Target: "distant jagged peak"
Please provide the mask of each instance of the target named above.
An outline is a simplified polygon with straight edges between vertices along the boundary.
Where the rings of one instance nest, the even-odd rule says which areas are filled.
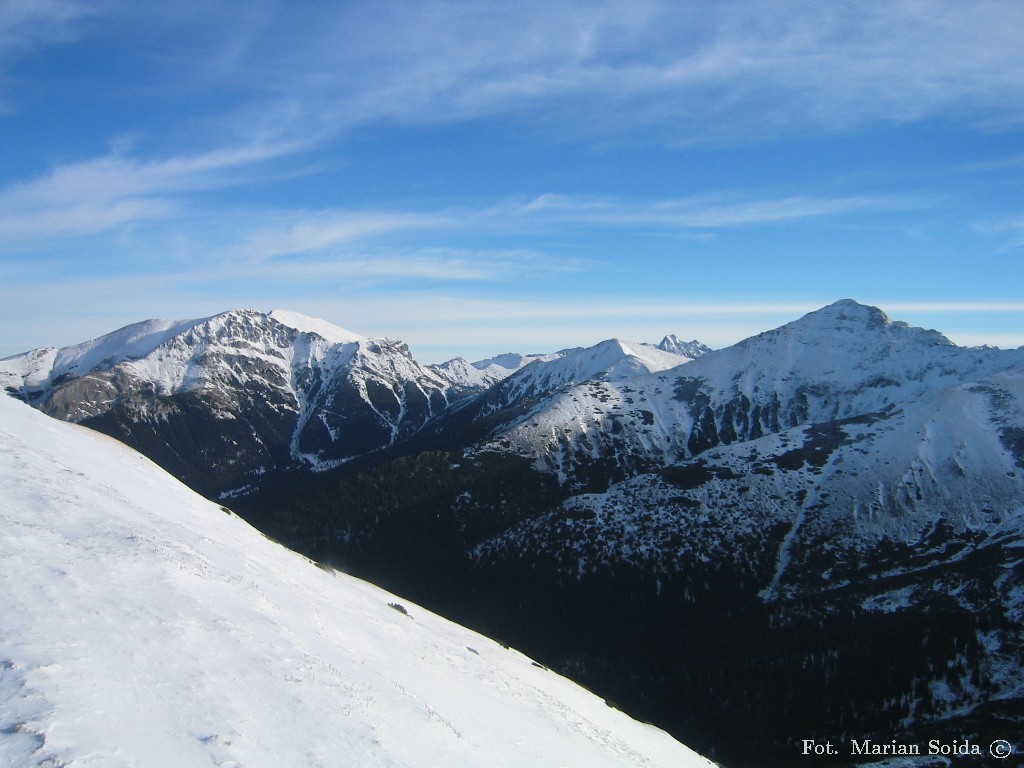
[[[333,344],[345,344],[363,341],[367,338],[321,319],[310,317],[294,311],[282,309],[275,309],[268,313],[268,316],[286,326],[304,333],[315,333]]]
[[[508,377],[533,362],[554,360],[562,356],[563,352],[548,354],[523,354],[509,352],[471,363],[461,356],[441,363],[428,366],[428,368],[453,384],[462,387],[488,387]]]
[[[523,354],[512,352],[504,353],[471,363],[473,367],[481,371],[497,367],[506,369],[510,371],[515,371],[536,360],[547,361],[563,356],[564,351],[555,353],[541,354]]]
[[[677,359],[681,357],[692,359],[690,356],[642,343],[627,341],[619,339],[612,339],[600,343],[589,349],[596,351],[603,349],[609,349],[627,359],[634,360],[644,369],[650,372],[654,372],[675,367],[686,361]]]
[[[701,355],[712,351],[711,348],[695,339],[690,341],[684,341],[680,339],[674,334],[667,334],[655,347],[661,350],[693,359],[695,359]]]

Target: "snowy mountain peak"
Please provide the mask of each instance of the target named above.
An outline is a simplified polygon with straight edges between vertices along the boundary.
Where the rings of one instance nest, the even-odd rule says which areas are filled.
[[[953,342],[937,331],[915,327],[901,321],[893,321],[879,308],[862,304],[850,299],[844,299],[812,312],[782,328],[800,329],[802,333],[832,333],[851,334],[862,336],[867,333],[894,336],[901,335],[914,341],[934,346],[953,346]]]
[[[875,325],[884,325],[890,322],[888,316],[878,307],[862,304],[853,299],[845,298],[834,302],[808,314],[820,317],[837,317],[855,321],[860,321]]]
[[[323,320],[306,316],[296,312],[280,309],[274,309],[268,315],[275,320],[286,326],[304,333],[314,333],[334,344],[344,344],[357,342],[367,338]]]
[[[646,344],[610,339],[598,343],[591,347],[562,350],[555,359],[534,361],[507,379],[509,390],[519,392],[515,397],[531,396],[541,392],[549,392],[564,386],[599,378],[608,379],[623,378],[666,370],[687,363],[690,359]]]
[[[939,332],[909,325],[900,321],[891,321],[880,309],[860,304],[851,300],[843,300],[817,310],[778,328],[753,336],[711,356],[723,362],[733,363],[735,356],[755,355],[758,366],[766,369],[788,367],[796,374],[811,374],[817,370],[847,368],[850,361],[879,361],[892,358],[901,367],[926,364],[929,356],[935,354],[955,355],[963,351]]]

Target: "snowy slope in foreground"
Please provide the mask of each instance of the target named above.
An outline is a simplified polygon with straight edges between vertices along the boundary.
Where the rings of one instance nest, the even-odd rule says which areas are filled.
[[[411,605],[407,616],[387,605],[396,598],[368,584],[326,571],[266,539],[242,521],[192,493],[141,456],[99,434],[49,418],[10,398],[0,398],[0,735],[0,763],[21,766],[402,766],[710,766],[707,762],[660,731],[634,721],[572,683],[532,664],[526,657]]]

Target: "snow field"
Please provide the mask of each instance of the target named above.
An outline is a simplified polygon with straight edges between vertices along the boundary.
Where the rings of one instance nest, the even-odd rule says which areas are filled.
[[[408,616],[388,606],[403,601],[369,584],[325,570],[271,542],[236,517],[191,492],[143,458],[106,437],[50,419],[7,397],[0,400],[0,761],[23,766],[420,766],[710,766],[708,762],[660,731],[634,721],[572,683],[532,664],[526,657],[407,603]]]

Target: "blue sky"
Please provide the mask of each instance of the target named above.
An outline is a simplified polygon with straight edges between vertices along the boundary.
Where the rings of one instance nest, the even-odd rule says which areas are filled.
[[[118,0],[0,0],[0,355],[82,341],[139,319],[200,317],[236,307],[293,309],[365,334],[402,337],[424,361],[591,344],[608,337],[657,342],[668,331],[722,347],[843,297],[881,306],[892,318],[939,329],[960,343],[1024,346],[1024,2],[997,1],[744,2],[386,2],[176,0],[165,4]]]

